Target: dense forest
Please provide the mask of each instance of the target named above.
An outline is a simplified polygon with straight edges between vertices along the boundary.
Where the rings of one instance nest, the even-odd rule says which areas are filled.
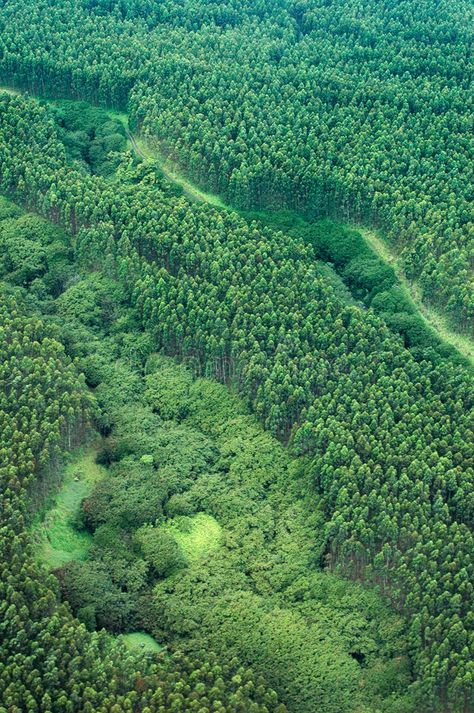
[[[472,30],[474,11],[469,0],[450,3],[430,1],[397,3],[353,0],[277,0],[267,3],[193,1],[109,0],[59,1],[4,0],[0,26],[0,75],[7,81],[36,93],[60,94],[129,109],[133,122],[200,182],[241,207],[290,205],[313,213],[341,215],[382,227],[402,252],[408,275],[419,277],[426,299],[441,305],[466,329],[472,328],[474,305],[472,274],[473,192],[472,135]]]
[[[62,333],[69,354],[77,359],[87,383],[95,392],[94,426],[105,436],[95,457],[109,468],[109,476],[98,482],[83,502],[75,527],[94,533],[86,561],[70,561],[53,571],[73,611],[89,630],[103,627],[113,633],[147,629],[169,647],[199,657],[204,647],[215,651],[221,660],[255,661],[256,673],[281,691],[294,710],[316,710],[322,701],[328,710],[350,710],[351,697],[359,696],[362,705],[370,695],[382,699],[387,680],[401,698],[409,676],[402,620],[374,593],[319,571],[313,563],[323,543],[314,541],[314,524],[325,521],[296,485],[286,494],[291,474],[299,468],[279,443],[265,433],[241,403],[222,386],[193,376],[190,370],[151,352],[151,339],[137,331],[133,313],[120,298],[120,285],[112,278],[85,271],[53,300],[50,292],[37,301],[37,288],[27,294]],[[52,227],[28,215],[15,220],[29,223],[30,236],[41,231],[47,244]],[[302,653],[294,665],[296,644]],[[334,687],[340,691],[337,703],[332,696]],[[56,266],[40,279],[48,281]],[[276,647],[269,643],[278,636],[278,660]],[[364,694],[358,693],[364,680]],[[357,657],[365,662],[361,669]]]
[[[0,471],[2,495],[2,526],[0,542],[2,556],[0,644],[0,698],[2,711],[109,711],[113,713],[132,710],[153,711],[171,710],[283,712],[286,708],[277,705],[275,693],[234,658],[224,661],[199,649],[194,659],[179,653],[155,661],[142,657],[138,659],[104,632],[91,633],[71,615],[70,609],[58,602],[58,582],[35,563],[31,540],[25,527],[31,520],[32,503],[54,482],[62,452],[84,438],[91,426],[91,419],[100,415],[78,367],[81,340],[85,337],[79,327],[55,316],[50,303],[64,286],[63,279],[75,271],[65,253],[64,234],[36,217],[24,215],[12,204],[0,201],[0,231],[3,239],[17,235],[16,248],[31,247],[32,261],[20,276],[12,264],[2,271],[0,320],[2,379],[1,408],[2,464]],[[42,297],[30,286],[34,280],[45,280]],[[17,287],[18,283],[30,285],[29,291]],[[46,257],[43,263],[37,258],[40,252]],[[75,343],[76,355],[72,358]]]
[[[0,639],[0,712],[43,711],[205,711],[409,713],[473,711],[473,526],[474,522],[473,387],[470,364],[427,329],[397,283],[392,269],[366,250],[358,232],[326,219],[337,218],[379,227],[402,253],[406,274],[422,286],[424,299],[443,308],[461,331],[472,327],[472,175],[469,97],[472,5],[319,2],[229,3],[136,0],[0,1],[0,77],[13,90],[0,92],[0,236],[2,564]],[[35,532],[47,533],[48,512],[64,482],[65,463],[86,444],[103,468],[66,527],[86,542],[82,555],[51,563],[39,553]],[[135,150],[129,126],[156,152],[227,203],[222,209],[192,200]],[[162,648],[161,653],[128,649],[120,635],[146,631]],[[303,223],[290,230],[271,210],[297,209]]]

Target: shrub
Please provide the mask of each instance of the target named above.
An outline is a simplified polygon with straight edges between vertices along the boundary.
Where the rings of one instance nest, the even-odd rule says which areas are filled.
[[[139,545],[142,551],[144,559],[151,564],[155,574],[159,577],[166,577],[174,570],[185,565],[184,557],[174,537],[164,530],[154,527],[146,526],[137,531],[136,536],[136,541]]]

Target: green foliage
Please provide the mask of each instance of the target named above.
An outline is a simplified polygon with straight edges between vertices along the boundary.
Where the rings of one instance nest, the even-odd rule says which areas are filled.
[[[53,109],[54,118],[60,129],[58,134],[65,147],[69,159],[77,162],[89,172],[107,177],[113,175],[117,168],[120,160],[119,154],[125,151],[127,142],[124,126],[119,119],[110,117],[109,112],[84,102],[63,100],[54,104]]]
[[[248,222],[229,211],[215,211],[170,195],[152,166],[124,162],[113,183],[70,163],[51,109],[24,98],[2,94],[0,118],[0,188],[66,228],[74,238],[76,266],[97,272],[58,297],[50,340],[64,331],[68,353],[86,361],[95,347],[103,319],[116,380],[101,382],[104,363],[92,364],[89,379],[97,387],[102,432],[111,438],[110,463],[117,463],[117,492],[100,493],[94,506],[97,546],[88,561],[66,568],[61,587],[67,593],[69,568],[74,602],[90,627],[96,612],[111,629],[158,626],[172,641],[197,654],[216,646],[222,665],[217,673],[205,663],[195,676],[214,684],[233,653],[267,673],[293,707],[364,707],[464,711],[472,707],[472,418],[472,380],[462,367],[437,358],[414,314],[396,311],[391,318],[413,352],[369,309],[366,313],[338,300],[330,284],[312,267],[319,249],[329,255],[369,300],[380,276],[391,290],[390,273],[377,262],[362,263],[359,236],[322,228],[314,244]],[[469,327],[474,312],[470,277],[472,170],[469,159],[468,29],[473,10],[462,4],[368,3],[362,24],[359,4],[208,3],[20,2],[2,12],[1,70],[20,86],[129,108],[136,127],[196,180],[238,206],[304,206],[309,216],[334,215],[379,225],[401,250],[408,278],[418,277],[426,295]],[[1,632],[9,668],[1,680],[8,706],[63,710],[70,700],[78,707],[121,709],[122,695],[141,690],[144,708],[179,707],[174,679],[169,699],[155,700],[129,667],[117,671],[115,654],[70,680],[69,667],[49,673],[47,659],[23,665],[26,629],[49,651],[50,630],[38,636],[30,622],[54,617],[51,594],[32,596],[21,542],[7,543],[2,585],[14,610]],[[70,441],[81,400],[67,378],[66,357],[48,344],[32,375],[39,326],[12,324],[6,309],[5,394],[6,489],[14,504],[7,512],[16,533],[22,533],[15,457],[27,479]],[[212,376],[236,388],[269,431],[306,457],[302,469],[289,465],[271,437],[251,429],[252,417],[239,412],[218,426],[198,425],[203,408],[192,387],[178,396],[184,412],[163,401],[181,423],[169,422],[161,429],[127,360],[141,366],[152,348],[192,363],[194,373]],[[226,546],[212,552],[206,573],[196,561],[158,584],[151,594],[145,562],[139,557],[130,582],[130,541],[137,526],[165,518],[169,497],[188,492],[200,511],[218,519]],[[394,647],[384,657],[375,624],[389,615],[353,605],[345,628],[344,610],[324,612],[317,595],[309,602],[289,598],[288,589],[303,576],[302,593],[311,589],[315,566],[320,565],[377,586],[406,617],[410,670],[417,682],[404,700],[407,668]],[[43,245],[33,243],[26,273],[18,276],[31,306],[43,293]],[[96,641],[64,615],[59,651],[87,654]],[[132,469],[160,491],[147,513],[138,485],[127,511],[127,472]],[[226,668],[226,684],[208,692],[207,708],[242,689]],[[114,335],[142,327],[149,334],[136,355]],[[275,696],[256,684],[256,705],[277,706]],[[186,695],[193,696],[187,662],[177,664]],[[108,144],[94,134],[93,161],[102,161]],[[87,692],[100,669],[101,695]],[[82,155],[87,139],[79,132],[74,150]],[[387,678],[379,669],[378,657],[387,659]],[[135,427],[148,408],[144,432]],[[48,691],[37,692],[47,670]],[[246,698],[237,702],[246,711],[253,704]],[[7,240],[5,254],[12,261],[14,252]],[[111,605],[101,609],[105,588]],[[80,601],[83,587],[91,602]]]
[[[117,310],[123,297],[118,284],[99,275],[94,274],[77,282],[64,291],[57,300],[58,314],[65,319],[76,319],[86,326],[104,327],[111,323],[117,316]]]
[[[5,220],[19,217],[22,213],[21,209],[16,205],[2,196],[0,196],[0,221],[2,222]]]
[[[101,523],[110,522],[115,526],[126,530],[135,528],[147,523],[152,523],[161,518],[163,503],[169,491],[170,485],[153,467],[131,458],[126,458],[111,469],[110,477],[101,481],[91,495],[84,501],[83,510],[85,524],[94,531]]]
[[[105,627],[113,632],[121,631],[130,617],[132,603],[130,597],[115,586],[106,563],[72,561],[56,572],[62,587],[63,591],[74,610],[81,613],[84,619],[87,615],[87,624],[91,624],[93,612],[95,618],[96,626],[100,628]]]
[[[413,314],[415,310],[414,306],[401,286],[393,285],[387,290],[378,291],[371,301],[371,305],[374,310],[386,319],[391,315],[401,313]]]
[[[4,18],[0,50],[0,71],[11,83],[40,94],[53,94],[131,110],[132,122],[167,156],[171,156],[194,180],[238,207],[304,208],[311,215],[330,215],[362,220],[381,228],[402,251],[407,274],[421,278],[427,299],[441,305],[469,330],[473,315],[472,284],[470,276],[472,172],[468,149],[470,137],[469,53],[472,7],[463,0],[447,5],[406,2],[388,5],[370,1],[365,8],[366,23],[361,21],[359,3],[342,1],[312,5],[299,2],[251,3],[238,0],[219,4],[198,0],[185,4],[167,0],[157,5],[150,2],[48,2],[42,5],[22,0]],[[100,124],[101,112],[83,103],[78,115],[63,102],[60,111],[76,133]],[[97,148],[99,162],[105,149],[101,143]],[[82,135],[75,153],[84,151]]]
[[[362,298],[369,294],[371,297],[392,287],[396,281],[395,274],[393,268],[386,264],[381,260],[377,258],[369,258],[363,255],[350,260],[346,266],[344,272],[344,276],[348,283],[357,290]]]
[[[402,336],[405,344],[417,359],[431,359],[436,363],[443,359],[450,358],[456,363],[463,363],[463,359],[458,352],[445,343],[416,311],[415,306],[406,289],[397,278],[394,269],[377,255],[361,233],[328,219],[312,221],[306,220],[294,211],[282,211],[274,212],[270,211],[248,212],[248,216],[255,218],[263,225],[269,225],[293,236],[302,238],[315,248],[317,254],[336,266],[344,281],[351,291],[353,297],[360,305],[360,300],[383,318],[391,329]],[[338,285],[331,281],[340,300],[346,298]]]
[[[165,420],[175,419],[179,421],[183,419],[187,414],[187,410],[188,402],[187,398],[190,386],[192,380],[191,375],[186,369],[172,366],[149,375],[146,380],[147,388],[145,395],[146,399],[156,413],[157,413]]]
[[[188,493],[176,493],[170,497],[166,505],[166,515],[171,518],[178,516],[190,516],[195,514],[196,505],[194,504]]]
[[[235,660],[223,663],[208,651],[201,651],[196,659],[183,656],[145,658],[129,652],[121,643],[115,643],[103,632],[89,632],[96,627],[107,626],[112,632],[136,621],[136,595],[147,583],[147,564],[142,560],[125,560],[126,546],[119,551],[110,532],[99,532],[98,543],[105,554],[103,561],[70,562],[56,572],[63,592],[77,611],[78,621],[58,599],[56,581],[36,565],[26,526],[29,515],[31,492],[38,492],[57,469],[61,454],[84,439],[92,404],[76,365],[71,362],[58,338],[58,328],[52,320],[49,325],[27,311],[30,301],[0,286],[0,435],[1,447],[0,482],[2,497],[0,541],[0,670],[0,704],[3,710],[116,712],[136,707],[149,713],[180,708],[194,709],[196,705],[230,713],[236,707],[263,713],[286,710],[278,704],[276,694]],[[72,532],[69,517],[81,493],[68,486],[69,469],[78,467],[78,461],[69,465],[64,490],[60,492],[54,511],[67,519],[68,539]],[[89,452],[81,465],[81,485],[95,479],[97,470]],[[89,331],[89,341],[83,349],[94,348],[94,337]]]
[[[321,495],[313,520],[314,558],[353,577],[377,583],[404,612],[409,623],[413,670],[426,696],[442,691],[457,705],[459,692],[469,697],[471,688],[464,688],[469,666],[463,637],[469,637],[471,592],[464,588],[459,609],[445,607],[459,592],[457,574],[472,569],[472,500],[470,496],[472,479],[472,425],[469,417],[471,386],[469,374],[447,362],[415,358],[371,311],[364,312],[338,302],[331,287],[312,270],[313,250],[294,238],[249,224],[231,212],[222,213],[171,197],[154,182],[154,170],[132,169],[125,183],[110,184],[67,168],[59,143],[53,153],[47,113],[34,102],[9,96],[0,127],[9,144],[0,173],[4,186],[27,195],[52,217],[65,215],[65,223],[74,234],[78,263],[117,277],[124,298],[149,334],[154,347],[191,362],[194,373],[205,373],[237,386],[249,405],[272,434],[290,442],[309,462],[304,478],[308,491]],[[170,425],[160,449],[170,466],[163,474],[170,485],[168,496],[187,489],[200,472],[208,472],[213,455],[204,439],[193,436],[197,447],[182,456],[172,439],[189,440],[188,424]],[[218,502],[203,494],[198,508],[220,520],[240,507],[243,499],[234,491]],[[25,169],[21,161],[34,129],[38,147],[48,146],[51,166],[44,168],[43,149],[30,152],[27,187],[19,173]],[[454,639],[450,635],[453,616],[460,617],[463,635]],[[436,560],[438,571],[458,573],[440,579],[426,564]],[[27,117],[28,133],[18,128],[18,112]],[[57,170],[62,173],[61,197],[54,192]],[[140,448],[139,457],[152,453],[156,467],[162,454]],[[436,656],[444,641],[443,668],[438,667]],[[456,560],[453,565],[448,547],[456,542]],[[434,640],[428,636],[434,620],[439,622]],[[200,455],[197,470],[190,466],[190,456]],[[423,603],[427,588],[430,592],[430,609]],[[124,399],[118,386],[114,390],[119,404]],[[133,379],[126,378],[123,386],[130,392]],[[287,562],[282,580],[293,573]],[[110,417],[103,432],[114,426]]]
[[[330,220],[322,220],[315,223],[308,223],[299,231],[307,242],[311,242],[322,259],[333,263],[339,268],[345,268],[354,259],[363,264],[365,259],[373,256],[359,231],[346,229],[342,225]]]
[[[16,285],[27,286],[34,282],[37,288],[38,279],[43,278],[44,289],[57,296],[73,272],[70,265],[71,254],[66,237],[63,231],[40,218],[30,214],[15,216],[13,211],[8,210],[14,216],[0,220],[0,276]]]
[[[165,577],[169,575],[178,568],[184,565],[185,561],[179,545],[175,537],[168,531],[158,527],[154,527],[147,525],[137,530],[135,537],[144,558],[151,566],[153,571],[157,577]]]
[[[197,653],[202,647],[218,651],[223,660],[234,657],[251,662],[295,710],[317,710],[322,701],[328,710],[350,710],[357,691],[365,679],[365,669],[371,670],[370,694],[381,700],[384,685],[397,700],[407,682],[404,657],[392,662],[393,653],[403,651],[400,622],[388,614],[380,599],[332,576],[319,574],[315,567],[313,502],[304,502],[290,483],[288,454],[245,413],[242,403],[222,386],[204,379],[193,380],[183,367],[156,355],[148,361],[146,381],[161,388],[168,382],[170,402],[188,405],[179,425],[152,416],[153,392],[143,394],[152,406],[144,407],[140,400],[119,407],[110,438],[115,444],[115,461],[84,506],[89,516],[106,491],[110,498],[99,505],[103,524],[89,522],[95,529],[93,546],[89,553],[92,570],[87,574],[94,582],[96,564],[109,575],[108,585],[115,598],[108,621],[100,619],[112,631],[142,628],[169,645]],[[90,596],[82,597],[77,572],[66,569],[61,574],[63,591],[79,615],[104,593],[99,584]],[[163,514],[150,510],[145,527],[131,517],[126,524],[116,518],[133,504],[149,507],[159,486],[168,483],[168,491],[161,491]],[[123,608],[119,609],[116,599],[118,591],[123,594]],[[342,692],[336,702],[332,692],[334,685]],[[387,661],[387,673],[380,663],[380,657]],[[153,486],[145,469],[156,479]],[[70,587],[78,599],[68,597]],[[340,600],[341,610],[332,608]],[[186,513],[199,509],[193,517]],[[199,468],[200,454],[205,455]],[[384,627],[383,635],[375,634]]]

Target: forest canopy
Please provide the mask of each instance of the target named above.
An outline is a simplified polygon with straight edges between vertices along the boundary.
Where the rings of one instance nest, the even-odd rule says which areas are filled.
[[[351,222],[379,228],[401,256],[407,281],[416,280],[426,301],[442,309],[461,331],[472,328],[472,184],[470,92],[472,6],[462,0],[450,4],[279,0],[269,3],[150,0],[3,0],[0,4],[0,78],[11,90],[0,92],[0,418],[1,455],[0,713],[110,712],[332,713],[469,713],[473,708],[473,527],[474,523],[473,382],[469,364],[430,333],[397,281],[394,268],[370,252]],[[61,525],[63,536],[82,539],[81,553],[53,565],[40,557],[35,535],[40,528],[53,548],[48,516],[67,484],[64,474],[82,446],[90,449],[102,471]],[[215,208],[171,183],[153,153],[222,199]],[[152,636],[152,651],[128,649],[126,636]],[[302,219],[296,228],[284,225],[285,211]],[[71,478],[86,488],[80,470]]]
[[[130,110],[132,122],[202,185],[221,194],[236,207],[291,206],[315,214],[342,216],[381,227],[402,255],[408,277],[419,279],[426,301],[439,305],[466,330],[472,329],[474,306],[472,262],[473,219],[472,108],[472,44],[473,6],[466,0],[451,2],[368,2],[333,0],[213,3],[205,0],[150,2],[93,2],[6,0],[3,4],[0,45],[0,75],[7,82],[36,93],[85,99]]]

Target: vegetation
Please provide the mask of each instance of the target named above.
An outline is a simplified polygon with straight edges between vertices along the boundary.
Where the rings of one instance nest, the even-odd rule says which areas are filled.
[[[288,0],[270,3],[228,2],[224,5],[198,0],[184,4],[168,0],[157,5],[146,0],[34,2],[19,0],[1,15],[0,74],[6,82],[42,95],[52,94],[125,108],[128,103],[135,125],[206,190],[222,195],[225,201],[239,207],[300,207],[313,214],[350,218],[382,228],[401,252],[408,279],[418,278],[426,301],[442,306],[466,331],[471,328],[474,311],[472,273],[472,163],[469,159],[470,125],[470,49],[473,8],[466,0],[445,5],[433,2],[368,2],[362,10],[358,1]]]
[[[91,538],[87,532],[78,528],[77,513],[83,500],[103,474],[103,469],[95,463],[96,452],[94,448],[89,448],[84,453],[82,448],[64,470],[61,486],[52,506],[48,507],[46,511],[39,514],[33,528],[33,537],[37,544],[38,557],[46,564],[49,569],[55,569],[74,559],[84,559],[90,546]]]
[[[90,329],[112,328],[119,307],[129,301],[149,335],[137,341],[124,338],[129,359],[137,361],[151,346],[188,360],[194,371],[234,382],[270,431],[284,439],[291,437],[294,450],[309,459],[305,477],[309,494],[319,492],[326,521],[321,559],[355,577],[377,583],[408,616],[412,663],[426,697],[447,696],[464,706],[469,666],[465,641],[468,636],[471,589],[460,584],[471,568],[470,453],[470,377],[447,361],[436,363],[429,345],[416,361],[376,315],[339,303],[329,285],[312,270],[312,248],[268,229],[261,230],[230,213],[220,213],[172,196],[152,167],[124,163],[113,186],[96,177],[78,172],[69,166],[46,110],[34,102],[11,98],[2,114],[4,138],[15,135],[2,172],[5,189],[13,190],[73,232],[78,263],[96,269],[86,283],[73,285],[58,298],[58,315],[70,316],[72,308]],[[158,513],[162,490],[147,487],[142,464],[140,479],[127,469],[128,477],[149,496],[139,515],[141,524],[147,524],[147,507]],[[120,371],[120,387],[101,397],[109,408],[124,402],[138,391],[134,379]],[[29,142],[36,123],[38,152],[29,155],[28,184],[21,175],[22,140]],[[89,384],[100,384],[101,358],[94,355],[84,365]],[[130,514],[113,495],[111,504],[117,524],[128,526]],[[11,121],[20,111],[28,114],[28,135],[11,131]],[[51,168],[45,171],[41,141],[48,141]],[[442,670],[437,664],[441,644],[446,653]],[[106,413],[100,428],[107,434],[111,421]],[[437,560],[434,572],[423,563]],[[61,193],[53,187],[61,175]],[[456,558],[450,550],[455,541]],[[193,241],[187,238],[192,225]]]
[[[52,103],[4,92],[0,94],[0,190],[19,205],[0,200],[0,398],[2,521],[1,535],[0,712],[39,711],[197,711],[429,713],[473,710],[473,464],[472,371],[421,319],[392,266],[378,257],[361,234],[332,220],[340,217],[380,227],[400,252],[406,279],[418,281],[424,296],[467,330],[472,319],[469,129],[469,22],[473,10],[461,0],[445,5],[338,2],[214,3],[135,0],[34,2],[0,2],[0,74],[4,82],[56,100]],[[194,202],[171,185],[158,165],[141,158],[121,117],[84,101],[128,110],[132,128],[197,182],[243,212]],[[91,437],[100,442],[92,482],[71,480],[65,455]],[[31,537],[39,534],[42,511],[51,536],[46,553],[54,578],[36,561]],[[167,646],[167,654],[111,638],[142,632]]]
[[[246,220],[256,220],[260,225],[264,225],[301,239],[313,246],[323,266],[328,264],[335,269],[350,290],[356,303],[372,307],[392,330],[402,335],[405,345],[415,357],[421,354],[426,358],[426,346],[431,346],[436,353],[436,358],[450,358],[459,363],[459,353],[466,358],[465,365],[472,365],[474,361],[474,342],[468,337],[453,333],[446,325],[444,319],[425,306],[419,296],[417,285],[409,284],[403,272],[398,269],[387,247],[373,231],[346,226],[329,219],[311,221],[303,218],[298,212],[289,210],[267,211],[241,211]],[[340,298],[344,299],[344,293],[331,278]],[[325,276],[331,277],[326,268]]]
[[[130,654],[121,642],[114,643],[104,632],[90,633],[72,616],[69,607],[59,603],[56,580],[35,564],[32,545],[25,527],[30,517],[30,492],[49,491],[54,484],[62,450],[71,448],[86,436],[90,416],[97,412],[79,369],[79,361],[71,361],[72,351],[85,364],[87,353],[97,355],[99,338],[89,331],[86,344],[79,320],[66,323],[55,319],[52,303],[30,285],[28,290],[14,286],[7,275],[7,283],[1,282],[0,322],[2,379],[0,418],[2,450],[1,482],[2,496],[1,545],[0,704],[4,711],[93,711],[114,713],[134,707],[140,711],[196,710],[223,710],[285,711],[277,703],[275,694],[235,659],[222,663],[212,653],[200,651],[195,659],[177,654],[166,658],[145,658]],[[1,208],[7,222],[15,214],[22,225],[22,216],[15,206],[2,201]],[[81,465],[94,482],[98,467],[91,463],[90,451]],[[63,547],[79,534],[70,526],[65,539],[64,530],[55,531]],[[53,226],[45,223],[43,248],[48,245]],[[61,493],[58,504],[72,510],[73,503]],[[40,320],[37,309],[46,305],[50,312]],[[69,356],[59,339],[63,333],[67,337]],[[74,543],[67,556],[78,554]],[[146,639],[147,649],[152,653],[157,651]],[[51,565],[59,559],[56,551]],[[77,501],[76,492],[70,496]]]
[[[173,536],[182,552],[187,563],[192,563],[206,557],[220,546],[222,537],[222,529],[214,517],[201,512],[191,517],[185,515],[179,518],[174,518],[167,531]],[[171,513],[187,511],[191,506],[189,497],[175,498],[171,505]],[[170,505],[168,503],[168,512]]]
[[[96,424],[106,435],[96,459],[108,466],[108,473],[91,461],[93,450],[78,453],[67,468],[59,493],[43,520],[61,526],[48,531],[62,551],[54,553],[48,565],[60,565],[54,572],[74,612],[89,630],[104,626],[113,633],[128,632],[122,641],[138,652],[158,650],[153,640],[166,641],[171,651],[180,650],[201,658],[203,649],[216,651],[222,662],[255,661],[258,675],[264,675],[297,710],[313,709],[317,700],[324,700],[330,710],[340,710],[340,702],[333,700],[331,685],[338,685],[347,711],[355,695],[362,705],[372,697],[382,705],[387,684],[393,701],[412,700],[401,694],[408,675],[402,623],[373,592],[318,571],[313,528],[304,524],[308,518],[315,522],[312,499],[305,502],[298,488],[285,495],[291,468],[288,456],[278,443],[264,433],[237,398],[218,385],[202,379],[195,381],[189,371],[158,355],[149,355],[144,370],[140,367],[152,343],[141,357],[130,359],[129,344],[141,336],[133,330],[133,313],[124,305],[100,327],[90,317],[97,309],[84,310],[81,300],[66,300],[69,291],[88,295],[88,285],[97,285],[97,273],[80,276],[49,304],[50,321],[67,336],[68,351],[94,386]],[[233,629],[234,611],[245,603],[227,596],[232,590],[247,598],[247,605],[267,622],[254,639],[254,620],[246,619]],[[203,620],[200,634],[175,606],[185,590],[192,609],[217,613],[215,619]],[[283,630],[281,661],[276,668],[267,653],[268,641],[282,626]],[[311,626],[292,589],[295,579],[306,591],[306,607],[313,606]],[[292,666],[294,646],[304,643],[312,655]],[[332,612],[327,589],[336,588],[342,603]],[[91,291],[96,304],[103,303],[102,291]],[[157,586],[171,588],[162,609],[163,593]],[[87,554],[76,548],[77,541],[89,545]],[[81,517],[77,489],[80,484],[83,496]],[[353,631],[364,631],[364,640],[355,640]],[[333,672],[328,676],[327,663],[321,663],[322,651]],[[55,317],[56,308],[62,316],[61,323]],[[143,637],[147,629],[155,639]],[[22,299],[32,297],[31,287]],[[324,645],[319,641],[324,626]]]
[[[160,652],[162,648],[152,637],[142,632],[131,633],[122,635],[122,639],[127,646],[132,649],[154,652]]]
[[[323,524],[321,514],[315,518],[312,500],[305,502],[297,487],[285,495],[290,472],[298,468],[275,440],[266,435],[238,401],[223,388],[204,379],[194,380],[187,370],[162,357],[151,355],[145,366],[146,376],[120,405],[111,397],[123,382],[125,372],[108,369],[95,391],[101,404],[111,411],[112,427],[97,458],[108,465],[108,475],[100,480],[82,505],[82,521],[94,536],[87,560],[71,562],[55,572],[64,595],[81,621],[91,630],[103,626],[113,633],[138,629],[147,631],[170,648],[198,655],[203,648],[216,651],[221,659],[249,661],[295,711],[317,711],[321,701],[329,711],[351,710],[354,699],[367,706],[372,698],[385,707],[382,694],[388,684],[392,700],[411,702],[414,694],[403,696],[408,674],[402,623],[375,594],[318,570],[314,523]],[[268,644],[278,631],[280,636],[278,666]],[[305,609],[301,608],[293,589],[295,580],[305,592]],[[326,588],[337,590],[342,603],[334,607]],[[305,654],[294,664],[294,649],[304,646]],[[234,614],[242,609],[254,612],[251,618]],[[341,694],[336,702],[331,691],[336,684]],[[365,632],[357,644],[351,631]],[[304,523],[309,518],[314,525],[309,529]],[[261,620],[256,630],[255,616]]]
[[[127,139],[125,129],[120,119],[111,116],[107,111],[93,107],[86,102],[77,102],[64,100],[54,103],[54,118],[59,127],[58,136],[64,144],[68,158],[75,163],[78,168],[91,173],[106,176],[112,176],[119,164],[120,156],[127,146]]]

